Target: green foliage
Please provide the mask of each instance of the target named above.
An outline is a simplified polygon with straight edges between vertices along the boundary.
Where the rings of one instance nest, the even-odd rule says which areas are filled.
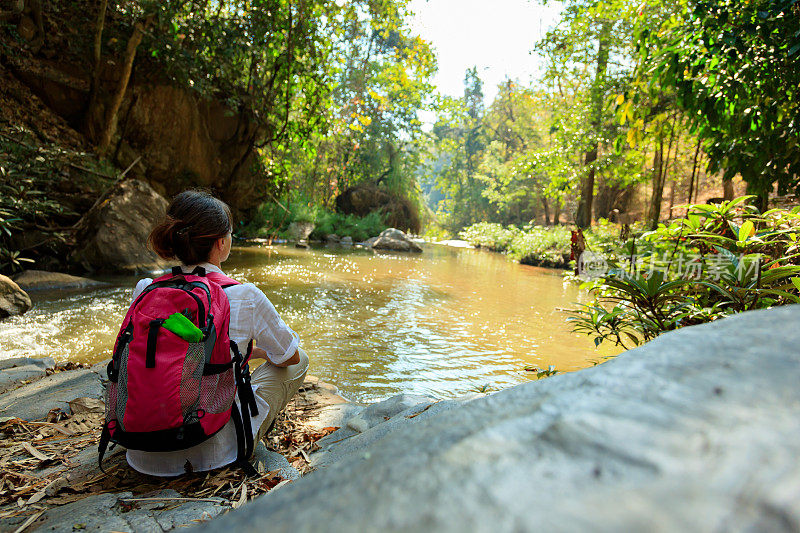
[[[800,207],[789,210],[775,209],[762,213],[746,203],[751,197],[742,197],[722,204],[689,206],[686,217],[642,235],[637,250],[633,241],[615,254],[607,256],[610,268],[605,276],[584,284],[595,296],[595,301],[571,311],[569,319],[575,331],[592,336],[596,345],[608,341],[627,348],[651,340],[662,333],[685,326],[709,322],[734,313],[800,302],[800,247],[797,242],[800,231]],[[621,259],[632,254],[637,259],[626,265]]]
[[[351,236],[356,243],[378,235],[387,227],[384,223],[380,214],[376,212],[371,213],[364,217],[358,217],[354,215],[347,215],[333,212],[325,212],[320,214],[316,221],[316,226],[311,235],[312,238],[323,239],[329,234],[335,234],[340,237]]]
[[[109,181],[98,176],[109,171],[109,167],[99,163],[90,155],[72,151],[53,144],[37,145],[34,136],[19,128],[8,128],[0,138],[0,206],[0,271],[7,273],[18,271],[33,263],[37,253],[51,244],[64,242],[65,235],[49,228],[54,221],[77,222],[78,214],[73,212],[65,194],[59,192],[63,187],[63,180],[70,180],[70,187],[79,190],[83,188],[101,189]],[[46,237],[30,249],[20,249],[21,238],[29,230],[45,232]],[[91,172],[82,172],[74,177],[68,175],[69,169],[89,168]]]
[[[506,252],[510,247],[514,239],[522,232],[517,228],[512,226],[506,227],[500,224],[495,223],[481,222],[468,227],[458,233],[460,238],[467,241],[474,246],[498,252]]]
[[[605,194],[606,200],[595,204],[595,220],[609,217],[613,210],[628,212],[632,189],[653,175],[644,157],[647,147],[630,145],[624,152],[615,140],[640,127],[638,123],[619,123],[612,103],[614,95],[628,91],[637,54],[631,38],[638,15],[639,3],[618,0],[601,2],[572,0],[563,3],[562,19],[537,46],[546,67],[541,79],[527,87],[508,80],[498,86],[498,95],[488,108],[470,110],[469,95],[474,92],[475,78],[468,75],[464,98],[458,100],[446,99],[440,102],[438,118],[434,131],[435,148],[432,155],[437,190],[446,197],[438,203],[440,222],[453,232],[481,220],[521,226],[532,220],[547,224],[573,219],[584,178],[592,171],[596,177],[591,193]],[[674,162],[669,170],[676,174],[687,170]],[[600,40],[604,43],[602,55],[599,50]]]
[[[311,206],[308,201],[296,201],[286,206],[276,203],[266,203],[262,205],[251,219],[248,224],[242,226],[237,232],[237,236],[244,238],[256,237],[267,238],[272,237],[289,238],[288,229],[293,222],[308,222],[312,223],[316,226],[310,236],[311,239],[324,240],[328,234],[336,234],[342,237],[351,236],[356,243],[378,235],[387,227],[380,213],[374,212],[362,217],[327,211],[317,206]]]
[[[291,148],[283,163],[292,166],[290,186],[316,205],[332,208],[336,196],[351,186],[367,182],[376,184],[415,203],[420,195],[415,176],[426,143],[418,113],[429,108],[434,87],[429,83],[436,68],[436,59],[428,43],[413,34],[409,24],[411,16],[407,0],[393,0],[382,2],[350,2],[341,4],[335,23],[337,32],[331,42],[332,77],[329,106],[326,111],[326,127],[313,130],[303,144]]]
[[[746,2],[731,0],[693,0],[682,4],[684,8],[674,17],[665,21],[660,29],[644,23],[639,26],[641,53],[638,76],[652,84],[657,82],[674,89],[676,105],[685,111],[704,144],[711,161],[710,171],[723,170],[727,180],[739,172],[748,184],[748,192],[760,195],[760,206],[765,209],[767,196],[776,183],[781,195],[791,190],[800,191],[800,101],[797,90],[800,85],[800,0],[757,0]]]
[[[525,371],[535,373],[537,379],[541,379],[553,376],[559,372],[554,365],[549,365],[548,368],[543,370],[533,366],[528,366],[524,368]]]
[[[428,43],[411,33],[409,0],[372,1],[296,0],[170,1],[137,0],[116,5],[127,22],[152,21],[138,52],[137,62],[153,63],[175,83],[193,89],[206,97],[225,102],[241,119],[236,131],[249,145],[248,153],[257,155],[253,170],[261,176],[256,192],[263,199],[283,196],[288,192],[310,199],[314,205],[332,209],[335,196],[350,186],[365,181],[375,181],[414,200],[417,193],[413,175],[418,164],[421,123],[416,113],[428,106],[433,88],[429,81],[436,68],[436,59]]]
[[[569,261],[570,253],[570,230],[564,226],[547,227],[535,226],[527,226],[524,231],[520,232],[511,243],[508,252],[509,256],[513,259],[528,264],[540,264],[566,267]]]
[[[552,226],[546,227],[530,224],[521,229],[515,226],[504,226],[500,224],[483,222],[467,227],[459,233],[460,237],[474,246],[507,254],[511,259],[527,264],[550,266],[566,268],[570,261],[571,230],[565,226]],[[618,246],[619,227],[603,221],[585,233],[586,242],[590,249],[602,253],[610,251]]]

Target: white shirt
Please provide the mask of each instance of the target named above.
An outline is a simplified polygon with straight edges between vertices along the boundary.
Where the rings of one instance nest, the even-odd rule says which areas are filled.
[[[224,289],[229,300],[231,313],[229,329],[229,337],[236,342],[242,354],[246,353],[248,343],[252,338],[258,347],[265,350],[273,363],[281,364],[293,356],[299,345],[299,340],[295,332],[285,324],[270,301],[263,292],[252,284],[246,283]],[[170,452],[147,452],[136,450],[128,450],[126,456],[130,466],[141,473],[158,476],[176,476],[186,472],[187,461],[194,472],[210,470],[230,464],[237,459],[237,442],[235,428],[231,419],[217,434],[202,443],[188,449]],[[254,436],[269,413],[269,404],[256,393],[255,398],[258,408],[258,416],[250,418]],[[152,281],[151,277],[138,281],[133,294],[134,301]],[[219,268],[208,263],[200,263],[207,272],[223,273]],[[185,273],[191,272],[197,265],[182,267]],[[235,402],[239,405],[238,394]],[[254,392],[259,388],[253,385]]]

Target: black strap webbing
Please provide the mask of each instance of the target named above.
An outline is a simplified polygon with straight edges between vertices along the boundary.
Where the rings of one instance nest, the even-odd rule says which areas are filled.
[[[98,463],[101,470],[105,473],[102,465],[102,461],[108,445],[110,441],[111,436],[109,428],[109,422],[105,422],[102,429],[100,438],[99,442],[98,453]]]
[[[240,467],[244,471],[246,476],[256,476],[258,473],[248,460],[253,450],[253,443],[252,430],[249,418],[242,419],[242,415],[234,402],[231,412],[231,419],[233,420],[237,438],[237,459],[234,464]]]
[[[205,268],[201,266],[197,266],[191,273],[191,275],[195,275],[199,276],[204,277],[206,276],[206,272]],[[183,275],[184,273],[181,266],[175,266],[170,270],[173,276]]]
[[[214,375],[219,374],[228,370],[233,366],[233,362],[227,363],[206,363],[203,368],[203,376]]]
[[[251,359],[253,348],[254,343],[254,339],[250,339],[248,343],[247,350],[244,359],[245,364],[248,364],[250,359]]]
[[[158,319],[150,322],[147,341],[145,365],[146,368],[155,368],[155,357],[158,334],[161,327],[164,321],[163,319]]]

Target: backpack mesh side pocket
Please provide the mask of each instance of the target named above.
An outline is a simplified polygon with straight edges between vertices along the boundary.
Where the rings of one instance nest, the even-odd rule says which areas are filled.
[[[180,396],[182,412],[185,416],[194,412],[198,409],[198,405],[205,361],[204,345],[201,341],[197,343],[189,343],[183,365],[181,377],[180,390]]]
[[[106,416],[105,414],[106,421],[109,421],[115,417],[117,403],[118,391],[118,387],[117,383],[109,381],[105,389],[104,394],[106,409]]]
[[[116,418],[118,426],[125,432],[124,422],[125,412],[128,399],[128,370],[129,344],[126,344],[119,358],[119,372],[117,382],[112,393],[110,388],[110,395],[113,395],[113,399],[114,409],[109,411]]]
[[[222,413],[230,409],[233,403],[236,387],[233,368],[216,375],[203,376],[200,387],[200,396],[199,407],[208,413],[213,414]]]

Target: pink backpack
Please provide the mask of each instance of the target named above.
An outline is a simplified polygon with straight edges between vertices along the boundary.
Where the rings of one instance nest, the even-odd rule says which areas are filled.
[[[247,461],[253,450],[253,438],[250,417],[258,414],[251,386],[248,363],[252,347],[252,339],[245,355],[240,354],[237,344],[229,338],[230,305],[223,289],[239,283],[226,276],[197,267],[191,274],[184,274],[180,267],[174,267],[171,273],[155,279],[134,301],[123,320],[107,370],[109,381],[106,393],[106,418],[99,445],[99,460],[102,469],[102,458],[110,441],[130,449],[155,452],[182,450],[199,444],[218,432],[233,417],[238,444],[237,463],[251,471]],[[241,411],[233,400],[238,389]],[[177,322],[185,329],[175,334]]]

